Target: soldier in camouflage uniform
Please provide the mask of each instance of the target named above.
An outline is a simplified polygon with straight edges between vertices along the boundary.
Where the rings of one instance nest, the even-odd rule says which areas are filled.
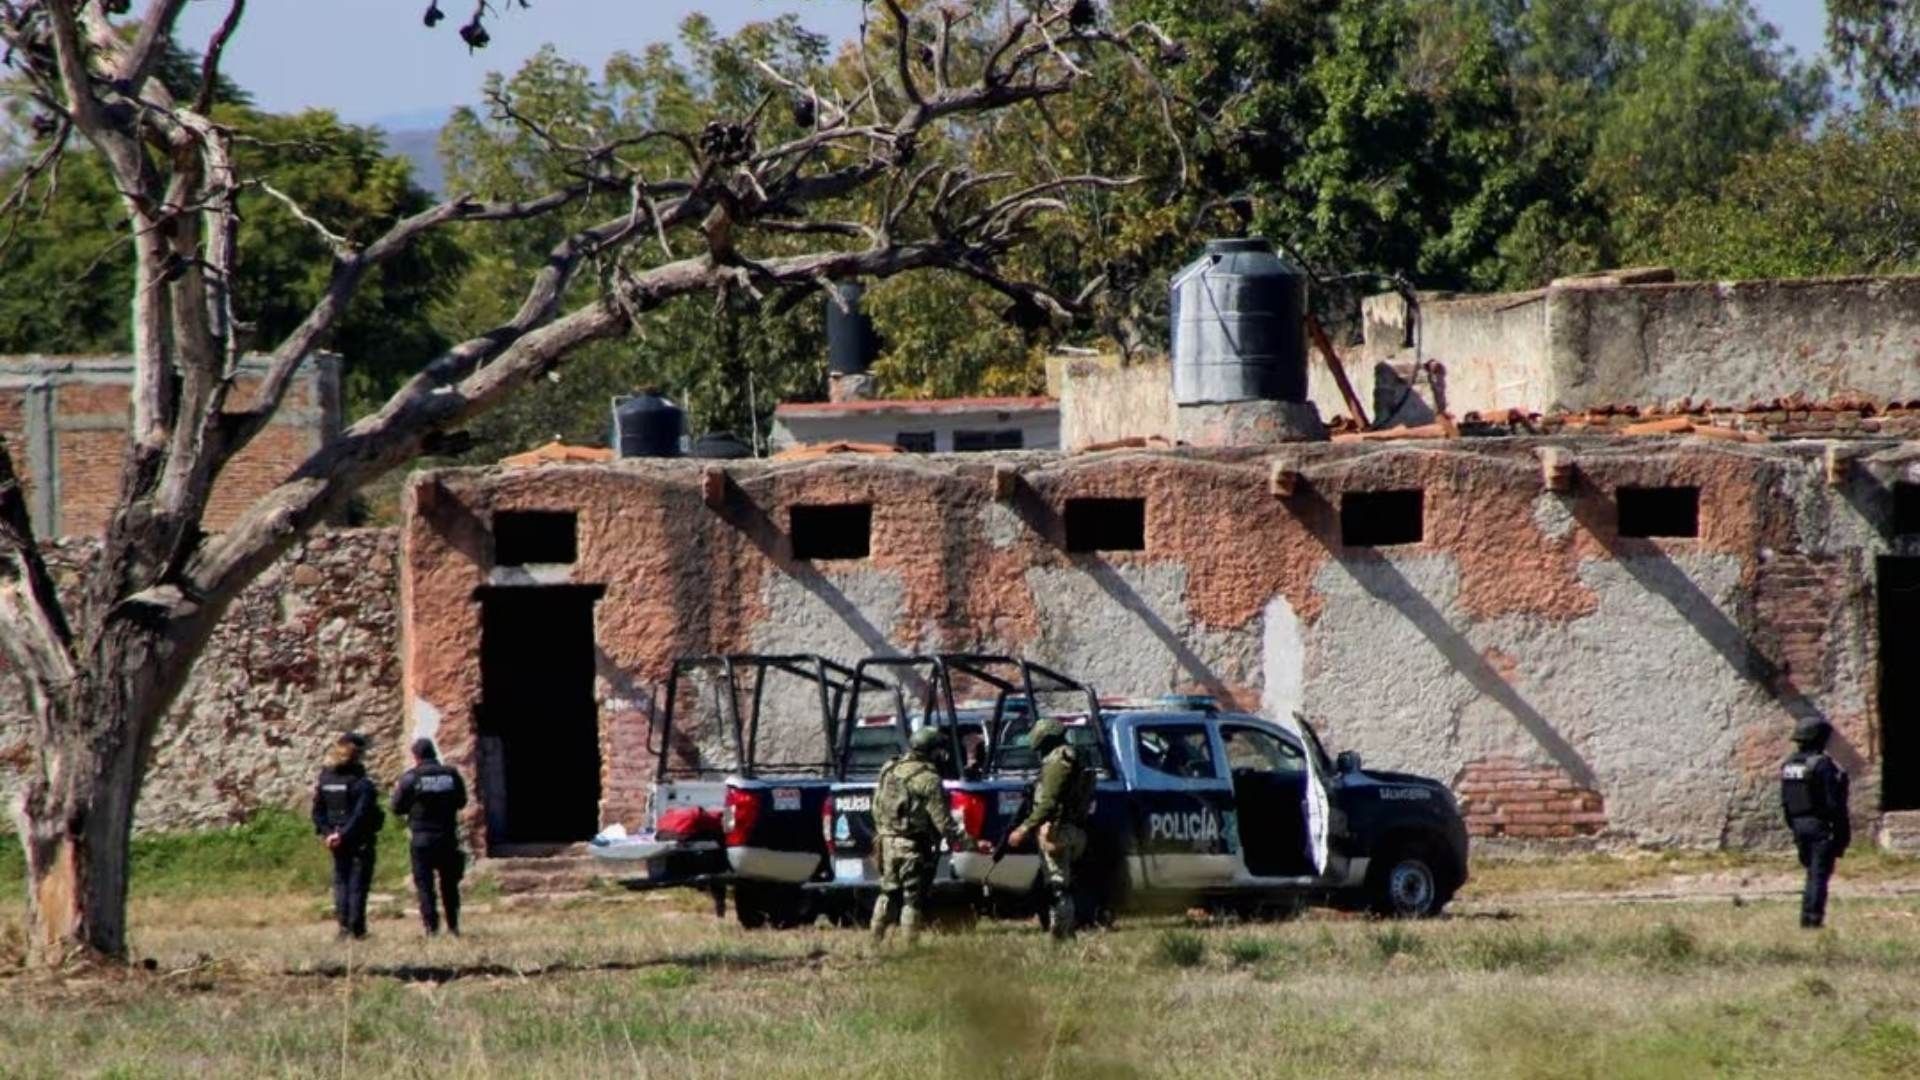
[[[909,945],[917,938],[923,904],[932,886],[943,839],[958,849],[968,846],[971,840],[951,815],[938,766],[947,757],[947,738],[936,728],[923,728],[912,735],[908,753],[890,760],[879,772],[873,800],[873,818],[878,836],[882,887],[874,909],[870,927],[875,943],[883,941],[890,926],[897,920]]]
[[[1028,742],[1042,763],[1027,818],[1008,836],[1010,846],[1019,847],[1036,829],[1051,894],[1051,933],[1061,940],[1072,936],[1075,929],[1072,866],[1084,854],[1087,844],[1087,822],[1091,812],[1097,776],[1085,754],[1067,743],[1064,727],[1056,720],[1040,719],[1032,727]]]

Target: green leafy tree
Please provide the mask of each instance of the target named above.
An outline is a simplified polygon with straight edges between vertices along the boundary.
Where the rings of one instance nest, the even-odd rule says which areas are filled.
[[[1912,0],[1826,0],[1828,49],[1870,101],[1881,105],[1912,101],[1920,92],[1920,4]]]
[[[1710,194],[1741,158],[1808,124],[1825,104],[1825,74],[1796,61],[1745,0],[1537,0],[1510,6],[1498,30],[1508,44],[1517,94],[1531,148],[1562,192],[1563,212],[1537,215],[1506,246],[1508,284],[1521,284],[1619,259],[1628,250],[1645,249],[1644,238],[1658,228],[1661,208],[1676,200]]]
[[[568,165],[553,148],[568,141],[639,140],[649,131],[697,129],[706,117],[752,115],[767,92],[756,63],[766,63],[797,81],[823,77],[827,43],[790,17],[748,25],[733,37],[721,37],[704,16],[683,21],[678,49],[663,45],[611,58],[600,77],[549,48],[539,51],[511,76],[490,75],[483,90],[492,107],[458,110],[441,136],[450,189],[525,196],[569,180]],[[661,387],[689,410],[691,431],[765,435],[773,406],[786,398],[819,396],[825,385],[824,307],[817,296],[784,307],[760,301],[742,289],[713,298],[692,299],[655,311],[628,341],[589,346],[556,378],[476,422],[471,459],[488,460],[555,438],[577,443],[604,444],[610,429],[610,398],[649,386]],[[458,338],[493,324],[514,309],[526,274],[542,264],[555,243],[582,220],[617,212],[633,198],[629,191],[606,191],[564,216],[464,231],[460,239],[474,264],[433,312],[434,322]],[[687,147],[674,139],[646,139],[625,152],[642,175],[665,177],[693,167]],[[761,116],[768,138],[798,131],[791,101]],[[584,279],[573,286],[584,295],[600,285]]]
[[[327,288],[332,245],[268,189],[282,193],[345,240],[364,242],[431,204],[430,196],[412,182],[409,162],[386,154],[378,131],[342,123],[328,111],[274,116],[237,104],[217,107],[213,115],[236,130],[235,163],[258,180],[238,195],[240,244],[247,253],[235,273],[235,312],[259,341],[277,340],[289,333]],[[134,274],[134,254],[124,235],[124,208],[98,154],[76,153],[62,163],[57,188],[24,217],[0,267],[0,353],[124,353],[131,339],[130,306],[99,303],[101,293],[125,288]],[[425,313],[457,276],[465,258],[448,237],[437,236],[389,262],[358,291],[328,344],[345,358],[349,410],[357,414],[393,390],[415,356],[447,346]],[[0,190],[9,189],[22,166],[0,180]]]
[[[1920,108],[1902,110],[1872,109],[1835,118],[1813,139],[1784,139],[1771,149],[1744,158],[1717,194],[1683,201],[1665,218],[1655,251],[1678,270],[1690,276],[1713,279],[1900,273],[1920,272]]]

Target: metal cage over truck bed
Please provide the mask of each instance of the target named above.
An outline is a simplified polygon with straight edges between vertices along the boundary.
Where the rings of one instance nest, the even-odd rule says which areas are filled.
[[[597,837],[590,850],[604,859],[633,864],[626,883],[637,888],[688,885],[723,886],[738,875],[727,848],[737,820],[732,792],[770,780],[812,783],[823,792],[834,768],[833,749],[838,743],[839,716],[858,675],[848,666],[815,654],[726,654],[677,658],[657,697],[648,749],[656,764],[645,829],[632,837],[615,828]],[[809,760],[765,759],[770,684],[778,677],[793,680],[811,700],[820,755]],[[715,731],[694,731],[686,721],[690,689],[703,677],[713,686]],[[779,740],[780,753],[791,748],[787,740]],[[775,802],[787,801],[784,787]]]

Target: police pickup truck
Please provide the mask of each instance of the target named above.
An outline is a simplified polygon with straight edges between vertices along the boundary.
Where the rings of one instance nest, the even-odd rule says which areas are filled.
[[[649,821],[637,835],[606,831],[589,846],[594,856],[629,867],[622,879],[631,887],[704,887],[715,893],[718,913],[724,914],[723,892],[731,885],[734,913],[744,928],[806,925],[820,915],[843,922],[862,917],[868,896],[816,887],[831,880],[820,822],[830,786],[837,781],[871,781],[896,750],[896,731],[929,715],[943,716],[962,746],[980,753],[994,709],[965,712],[952,721],[953,678],[985,680],[1003,687],[1002,702],[1015,687],[992,671],[1018,667],[1011,658],[967,655],[875,657],[850,667],[818,655],[738,654],[677,659],[655,710],[655,780],[650,790]],[[888,712],[865,715],[876,704]]]
[[[738,654],[682,657],[675,662],[655,715],[655,779],[649,794],[649,819],[641,833],[605,832],[589,846],[593,855],[629,868],[625,878],[632,887],[695,886],[721,890],[731,884],[736,916],[743,926],[792,926],[811,920],[815,909],[801,885],[821,875],[825,849],[818,830],[819,815],[833,778],[842,771],[835,763],[841,715],[860,676],[851,668],[818,655]]]
[[[1084,913],[1199,904],[1250,913],[1289,913],[1311,901],[1398,917],[1428,917],[1440,912],[1467,878],[1468,840],[1455,800],[1443,785],[1428,778],[1365,769],[1351,750],[1330,760],[1310,725],[1297,717],[1285,722],[1219,710],[1209,698],[1181,697],[1143,703],[1103,703],[1081,715],[1053,714],[1067,726],[1069,739],[1092,754],[1100,771],[1086,854],[1076,870],[1077,905]],[[1033,714],[1016,710],[998,732],[983,780],[952,779],[947,785],[955,817],[976,841],[999,841],[1017,824],[1038,765],[1025,739]],[[953,853],[943,861],[936,890],[969,898],[996,913],[1043,912],[1041,862],[1032,842],[997,859],[977,851]],[[841,888],[875,888],[869,784],[842,782],[824,810],[835,879]]]

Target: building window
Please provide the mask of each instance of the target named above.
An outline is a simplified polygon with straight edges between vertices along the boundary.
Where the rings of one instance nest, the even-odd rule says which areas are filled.
[[[1023,432],[1019,429],[1004,429],[992,431],[955,431],[954,436],[954,451],[959,452],[980,452],[1023,449],[1024,445]]]
[[[1894,535],[1903,536],[1920,535],[1920,484],[1908,482],[1896,482],[1893,487],[1891,531]]]
[[[1349,547],[1370,547],[1420,543],[1424,536],[1424,491],[1415,489],[1343,493],[1340,507],[1341,543]]]
[[[829,505],[796,505],[790,508],[790,532],[793,558],[800,560],[830,560],[861,559],[869,556],[872,512],[871,503]]]
[[[537,564],[571,564],[577,558],[576,514],[568,511],[500,511],[492,516],[496,566],[521,566]]]
[[[1145,551],[1145,501],[1138,498],[1083,498],[1067,500],[1064,513],[1066,551],[1077,553],[1089,553],[1107,551]]]
[[[900,432],[895,435],[895,447],[902,451],[917,453],[933,453],[936,448],[935,433],[930,431]]]
[[[1689,538],[1698,536],[1698,514],[1699,488],[1690,487],[1621,487],[1616,490],[1616,499],[1619,535],[1624,538]]]

